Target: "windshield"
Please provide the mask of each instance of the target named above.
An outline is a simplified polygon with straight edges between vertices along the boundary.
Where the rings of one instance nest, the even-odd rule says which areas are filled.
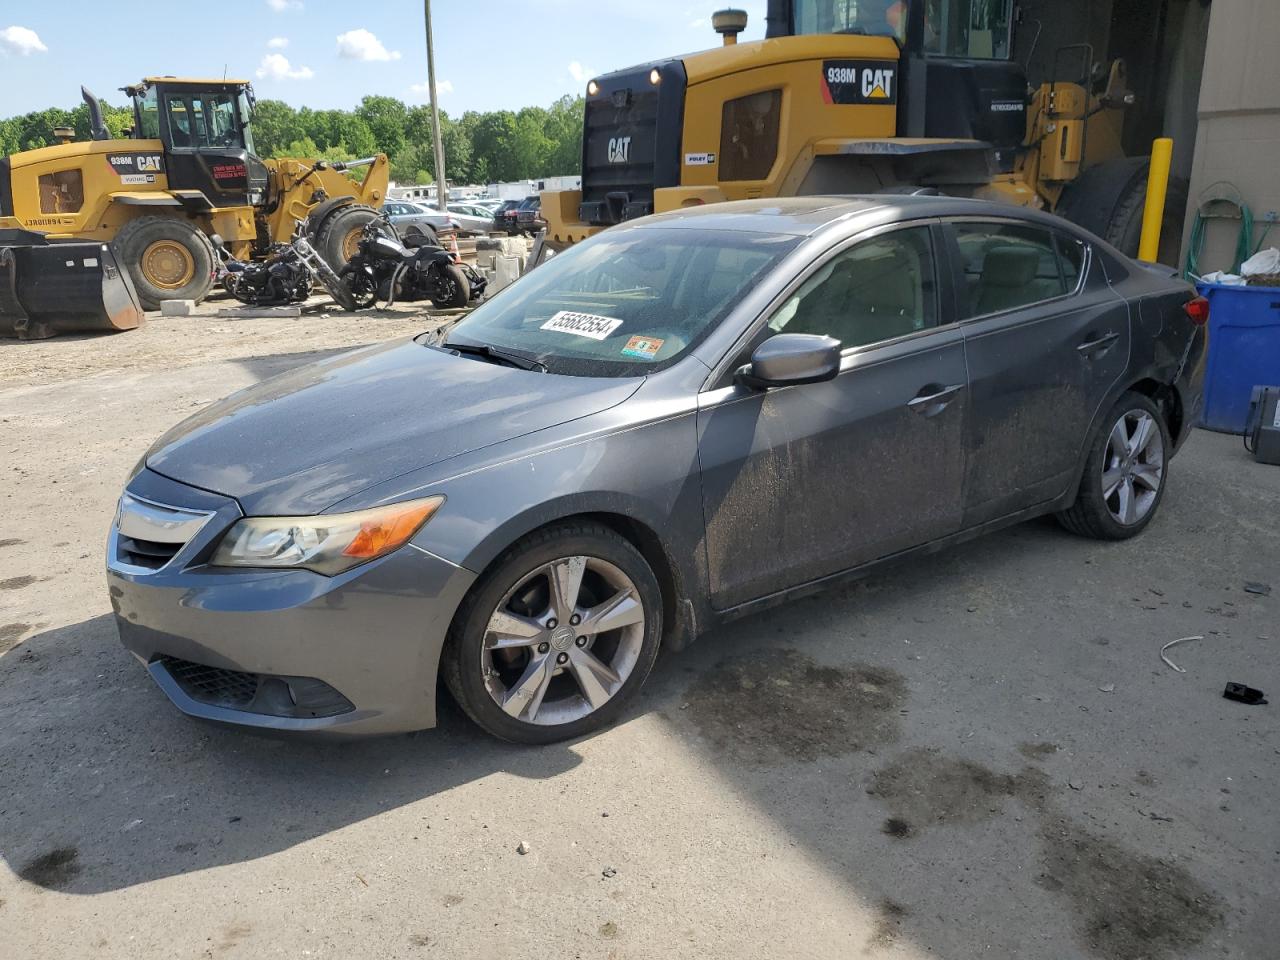
[[[760,277],[797,244],[798,238],[759,233],[653,228],[606,231],[554,257],[481,306],[447,332],[446,345],[486,345],[539,360],[552,373],[585,376],[623,377],[644,375],[676,362],[717,325]]]

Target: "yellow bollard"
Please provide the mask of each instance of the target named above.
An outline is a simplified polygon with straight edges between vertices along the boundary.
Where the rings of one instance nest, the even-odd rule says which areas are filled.
[[[1169,138],[1161,138],[1153,141],[1138,259],[1150,263],[1156,262],[1159,252],[1160,239],[1172,156],[1173,140]]]

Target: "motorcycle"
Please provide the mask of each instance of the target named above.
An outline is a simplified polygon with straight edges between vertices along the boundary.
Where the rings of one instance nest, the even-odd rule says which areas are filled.
[[[357,244],[357,251],[338,275],[359,308],[371,307],[381,300],[391,307],[397,300],[412,301],[428,299],[438,308],[459,308],[482,295],[488,280],[484,276],[443,248],[416,237],[403,239],[385,214],[367,223]]]
[[[305,235],[305,227],[300,222],[291,242],[273,245],[266,258],[260,261],[241,261],[232,257],[221,238],[215,234],[210,238],[219,257],[218,280],[240,302],[254,306],[274,306],[304,301],[309,297],[314,284],[318,281],[343,310],[352,311],[358,308],[352,292],[317,252]]]

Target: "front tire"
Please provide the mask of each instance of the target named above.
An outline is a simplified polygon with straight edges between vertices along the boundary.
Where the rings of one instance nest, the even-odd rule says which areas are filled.
[[[470,718],[493,736],[516,743],[543,744],[581,736],[614,722],[642,685],[656,657],[662,630],[662,596],[654,573],[636,548],[613,531],[595,523],[565,523],[534,532],[508,549],[474,587],[455,616],[440,665],[447,687]]]
[[[432,303],[439,309],[466,307],[470,299],[470,286],[465,274],[457,264],[438,267],[439,277],[434,281],[431,297]]]
[[[131,220],[122,227],[112,244],[117,260],[129,270],[142,307],[146,310],[158,310],[164,300],[187,299],[200,302],[207,296],[213,286],[215,253],[207,236],[196,225],[175,217],[145,216]]]
[[[1103,540],[1121,540],[1136,536],[1151,522],[1163,498],[1167,477],[1168,459],[1172,446],[1167,428],[1160,410],[1148,397],[1129,391],[1121,397],[1109,412],[1092,444],[1075,503],[1057,515],[1061,524],[1075,534]]]
[[[339,280],[351,293],[354,300],[355,309],[365,309],[375,306],[378,296],[378,286],[376,282],[364,268],[356,269],[349,263],[342,268],[339,274]]]

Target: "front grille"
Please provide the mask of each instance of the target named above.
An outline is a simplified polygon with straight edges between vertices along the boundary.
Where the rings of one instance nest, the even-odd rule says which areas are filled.
[[[116,534],[115,561],[142,570],[156,571],[168,564],[200,531],[214,513],[155,503],[127,493],[121,496],[115,520]]]
[[[164,657],[161,662],[187,695],[202,703],[242,710],[252,702],[257,693],[260,679],[260,675],[201,665],[176,658]]]
[[[117,544],[118,557],[127,564],[154,570],[160,569],[175,555],[182,545],[175,543],[163,543],[120,535]]]
[[[336,716],[354,710],[354,705],[332,686],[316,678],[249,673],[199,664],[178,658],[163,656],[158,661],[188,697],[202,704],[282,718],[313,719]]]

